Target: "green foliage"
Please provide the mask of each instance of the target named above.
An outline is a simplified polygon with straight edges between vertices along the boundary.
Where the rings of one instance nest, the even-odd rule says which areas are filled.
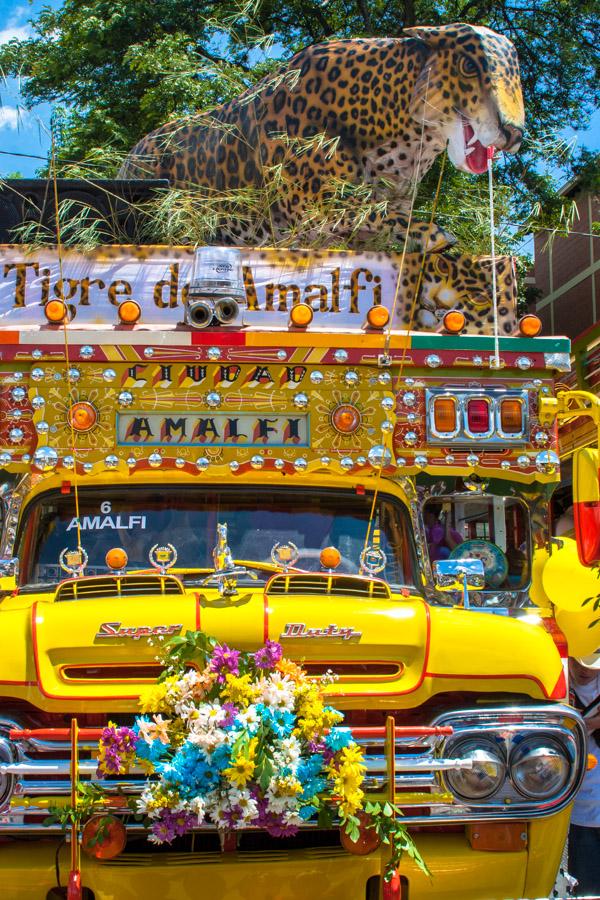
[[[217,643],[215,639],[200,631],[193,632],[188,630],[184,636],[174,636],[167,642],[161,655],[165,668],[159,677],[159,683],[174,673],[182,674],[188,664],[197,664],[201,670],[205,667]]]
[[[49,815],[43,822],[44,826],[48,826],[59,823],[65,833],[73,826],[79,827],[95,812],[102,808],[106,802],[106,796],[103,790],[99,785],[89,782],[77,782],[77,797],[75,805],[68,804],[49,806]]]
[[[366,827],[375,831],[382,843],[389,848],[390,854],[384,874],[384,880],[389,881],[400,866],[402,856],[405,852],[422,872],[430,876],[430,871],[402,821],[402,812],[399,806],[389,802],[379,803],[365,802],[364,813],[370,820]],[[358,840],[360,832],[361,821],[358,816],[353,815],[342,818],[342,826],[352,841]]]
[[[600,105],[600,86],[595,76],[600,59],[596,0],[540,0],[534,4],[501,0],[418,0],[393,4],[385,0],[330,0],[326,3],[290,0],[209,0],[201,6],[190,0],[68,0],[58,9],[44,7],[33,22],[33,37],[0,46],[0,71],[21,78],[27,107],[46,100],[63,106],[55,131],[59,174],[65,177],[106,177],[115,175],[124,156],[142,135],[165,122],[222,104],[250,87],[304,45],[336,37],[400,35],[406,26],[461,21],[488,26],[508,36],[516,45],[520,59],[529,131],[519,156],[502,159],[496,166],[496,221],[512,223],[498,233],[498,252],[512,252],[525,233],[543,230],[550,236],[565,233],[574,225],[573,198],[558,196],[548,168],[559,168],[565,178],[582,173],[590,184],[598,184],[598,163],[583,152],[574,158],[568,146],[552,137],[560,128],[585,126],[594,107]],[[148,208],[145,238],[171,242],[210,239],[220,220],[233,216],[250,218],[268,206],[268,191],[276,189],[280,172],[267,173],[263,193],[250,190],[225,197],[209,197],[195,190],[170,192]],[[447,166],[437,221],[458,237],[460,249],[476,253],[489,253],[489,218],[486,178],[474,179]],[[312,233],[308,243],[318,247],[324,224],[354,209],[372,209],[370,197],[346,197],[343,189],[333,191],[329,207],[309,214],[304,232]],[[426,214],[431,205],[440,161],[421,185],[417,206]],[[79,225],[82,246],[90,246],[94,240],[82,212]],[[77,223],[65,235],[66,242],[76,243]],[[321,136],[328,152],[336,152],[330,137]],[[392,248],[383,234],[379,243]]]

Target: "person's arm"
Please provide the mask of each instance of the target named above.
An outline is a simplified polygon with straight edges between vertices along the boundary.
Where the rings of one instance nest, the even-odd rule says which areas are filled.
[[[445,542],[449,549],[452,550],[462,542],[461,536],[451,527],[449,514],[446,514],[445,519]]]

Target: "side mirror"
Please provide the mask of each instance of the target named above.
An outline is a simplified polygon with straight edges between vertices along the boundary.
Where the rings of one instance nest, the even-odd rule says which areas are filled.
[[[12,558],[10,559],[0,559],[0,594],[7,593],[11,593],[16,590],[17,586],[18,571],[19,567],[19,562],[18,558]]]
[[[482,560],[474,558],[456,560],[441,560],[433,562],[433,571],[436,588],[441,591],[462,591],[464,608],[469,608],[468,595],[468,590],[482,590],[485,586],[485,572]]]
[[[584,566],[591,566],[600,562],[600,478],[599,474],[600,458],[600,453],[599,449],[585,448],[575,452],[573,458],[573,507],[575,535],[580,563]]]

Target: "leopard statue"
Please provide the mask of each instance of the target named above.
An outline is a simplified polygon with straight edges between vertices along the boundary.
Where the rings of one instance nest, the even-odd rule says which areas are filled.
[[[489,147],[513,153],[520,147],[524,128],[524,113],[517,53],[509,39],[485,27],[460,24],[406,28],[401,38],[347,39],[310,46],[293,56],[277,75],[266,78],[237,98],[213,110],[169,123],[142,138],[129,154],[120,170],[119,178],[163,178],[179,189],[200,189],[199,196],[228,198],[243,193],[267,197],[266,210],[222,219],[213,237],[216,243],[244,245],[297,244],[321,237],[321,246],[347,245],[357,247],[385,239],[432,251],[448,246],[453,240],[441,227],[413,220],[409,213],[414,188],[445,149],[454,167],[478,175],[486,170]]]

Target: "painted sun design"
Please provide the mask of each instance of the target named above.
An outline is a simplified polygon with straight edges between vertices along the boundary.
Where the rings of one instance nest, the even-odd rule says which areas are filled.
[[[104,390],[100,388],[93,388],[87,391],[71,390],[71,403],[86,402],[91,403],[97,413],[97,422],[90,431],[74,434],[76,448],[81,450],[86,449],[99,450],[112,449],[114,445],[114,423],[113,419],[115,406],[113,392]],[[71,445],[72,436],[69,420],[69,411],[70,407],[68,399],[60,389],[52,389],[49,394],[49,406],[54,412],[54,421],[57,443],[67,448]]]
[[[334,390],[330,396],[324,397],[319,394],[314,395],[313,412],[316,422],[312,430],[312,444],[315,449],[328,449],[341,452],[359,451],[366,441],[372,443],[372,436],[375,430],[375,416],[377,408],[374,401],[377,395],[371,394],[365,397],[357,390],[346,392]],[[341,406],[352,407],[358,411],[359,417],[359,423],[355,430],[349,434],[342,433],[333,425],[333,414]]]

